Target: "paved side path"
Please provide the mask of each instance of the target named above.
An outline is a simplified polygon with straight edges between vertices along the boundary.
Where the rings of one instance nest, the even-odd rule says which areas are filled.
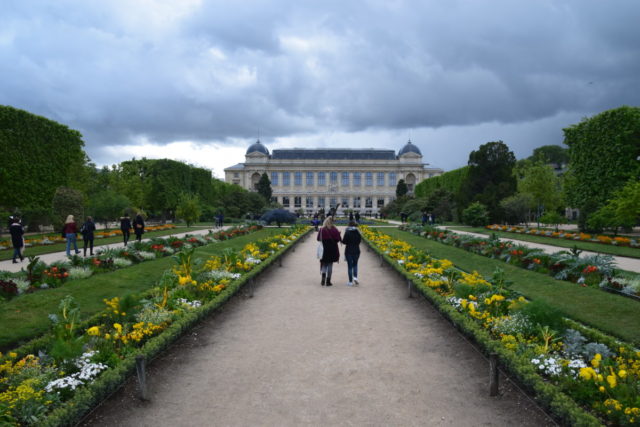
[[[0,271],[18,272],[23,268],[27,268],[28,261],[26,257],[29,255],[29,248],[25,248],[26,252],[25,261],[13,264],[11,259],[2,261],[0,261]],[[67,259],[66,251],[62,251],[53,253],[38,255],[40,259],[48,264],[57,261]],[[160,237],[167,238],[171,236],[180,237],[187,234],[192,235],[207,235],[211,229],[209,227],[201,230],[194,230],[189,232],[177,233]],[[94,253],[104,248],[119,248],[123,247],[123,243],[121,242],[98,246],[95,246],[95,243],[99,243],[100,239],[94,240]],[[81,255],[83,253],[82,249],[83,245],[82,237],[79,235],[78,246]],[[135,241],[135,234],[131,233],[133,238],[129,241],[131,242]],[[228,226],[215,229],[215,231],[228,228]],[[13,248],[9,248],[8,251],[13,252]],[[142,239],[142,241],[147,241],[151,239]],[[73,248],[71,250],[73,254]]]
[[[219,312],[182,339],[149,368],[150,403],[143,403],[135,397],[135,379],[92,414],[83,425],[98,426],[345,426],[414,426],[435,425],[458,426],[539,426],[551,423],[523,395],[503,380],[501,397],[488,398],[488,364],[430,305],[419,298],[408,299],[405,283],[387,266],[381,267],[377,258],[364,249],[360,261],[360,287],[346,287],[346,264],[335,264],[334,287],[321,287],[314,238],[308,238],[285,257],[281,268],[274,267],[260,277],[253,298],[241,296],[234,298]]]
[[[569,249],[567,248],[524,241],[523,240],[511,239],[500,237],[500,240],[514,243],[532,248],[539,249],[549,254]],[[618,256],[613,256],[613,257],[618,268],[629,271],[640,273],[640,259]],[[487,238],[488,236],[485,234],[462,231],[457,229],[452,231],[459,234],[469,235],[477,237]],[[597,252],[583,251],[581,255],[594,255],[598,254]],[[446,226],[439,226],[444,229],[449,228]]]

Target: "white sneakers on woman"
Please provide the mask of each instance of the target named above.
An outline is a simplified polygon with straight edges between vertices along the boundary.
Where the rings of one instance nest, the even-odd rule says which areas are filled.
[[[354,277],[353,279],[353,283],[356,287],[357,286],[359,285],[359,281],[357,277]]]

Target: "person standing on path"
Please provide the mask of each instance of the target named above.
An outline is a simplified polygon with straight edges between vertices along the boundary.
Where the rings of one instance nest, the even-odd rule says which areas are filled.
[[[351,220],[345,232],[342,242],[345,246],[345,257],[347,262],[348,276],[349,280],[346,286],[358,286],[359,282],[358,277],[358,261],[360,254],[359,244],[361,243],[361,236],[357,228],[357,223]]]
[[[86,257],[87,255],[87,245],[90,249],[90,256],[93,256],[94,238],[94,232],[96,229],[96,227],[91,216],[88,216],[85,222],[81,227],[80,232],[83,237],[83,256]]]
[[[141,214],[137,214],[136,219],[135,217],[133,224],[134,230],[136,237],[137,242],[141,242],[142,236],[143,235],[145,231],[144,232],[145,225],[144,220]]]
[[[125,213],[123,217],[120,218],[120,227],[123,237],[124,242],[124,246],[126,247],[130,236],[130,231],[132,227],[131,224],[130,218],[128,213]]]
[[[76,254],[80,253],[77,246],[77,225],[74,219],[74,215],[68,215],[62,232],[65,236],[66,240],[66,254],[69,258],[71,256],[70,251],[72,243]]]
[[[338,243],[341,242],[341,236],[339,230],[334,226],[332,217],[328,215],[318,233],[317,240],[322,242],[323,248],[322,258],[320,260],[321,282],[321,286],[332,286],[331,280],[332,272],[332,266],[334,262],[339,262],[339,252]]]
[[[22,252],[24,245],[24,229],[20,221],[19,217],[16,216],[11,219],[9,227],[12,243],[14,249],[13,258],[13,263],[17,263],[17,257],[19,257],[22,262],[24,259]]]

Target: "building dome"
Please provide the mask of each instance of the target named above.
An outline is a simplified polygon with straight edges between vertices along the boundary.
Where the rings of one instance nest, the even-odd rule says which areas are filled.
[[[261,144],[260,140],[258,140],[247,149],[246,154],[247,155],[254,152],[258,152],[268,156],[269,152],[267,148],[262,144]]]
[[[422,156],[420,149],[409,140],[405,146],[399,151],[398,156],[401,156],[408,153],[415,153],[421,156]]]

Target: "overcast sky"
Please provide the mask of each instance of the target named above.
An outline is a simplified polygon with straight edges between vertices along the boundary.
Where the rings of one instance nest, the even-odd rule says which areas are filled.
[[[58,121],[83,133],[87,153],[96,165],[108,165],[135,157],[172,158],[210,168],[221,178],[223,168],[244,161],[245,149],[259,137],[269,149],[291,147],[401,148],[409,138],[421,149],[425,162],[448,170],[465,165],[470,151],[489,141],[503,140],[520,158],[527,157],[536,146],[563,143],[562,129],[596,113],[623,105],[640,106],[640,0],[438,0],[323,1],[101,0],[2,0],[0,19],[0,102]]]

